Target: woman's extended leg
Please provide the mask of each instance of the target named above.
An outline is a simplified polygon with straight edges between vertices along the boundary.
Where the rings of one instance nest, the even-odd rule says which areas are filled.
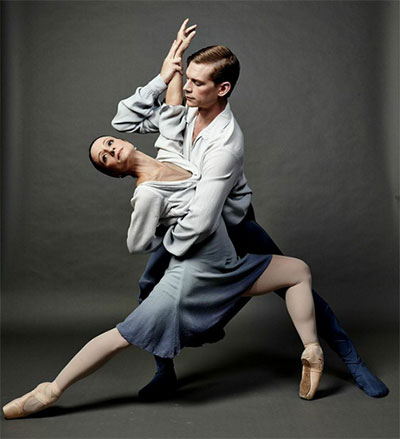
[[[250,290],[245,293],[245,296],[256,296],[265,294],[281,288],[287,288],[286,297],[286,304],[289,314],[304,345],[318,341],[315,321],[314,308],[311,286],[311,274],[308,266],[301,260],[294,258],[277,255],[273,255],[271,262],[263,274],[257,280]]]
[[[300,337],[305,347],[302,357],[303,367],[302,379],[300,385],[300,397],[307,399],[312,399],[318,386],[323,367],[323,354],[319,344],[316,328],[314,305],[312,295],[311,274],[308,266],[302,261],[298,259],[284,256],[274,255],[268,267],[251,288],[245,294],[245,296],[256,296],[265,294],[281,288],[287,288],[286,297],[286,304],[289,314]]]
[[[96,337],[87,343],[71,360],[58,375],[53,382],[42,383],[32,391],[23,396],[12,401],[3,407],[3,413],[7,419],[22,417],[43,410],[56,401],[67,388],[77,381],[91,374],[98,369],[108,361],[116,354],[131,345],[120,335],[118,330],[115,328]]]

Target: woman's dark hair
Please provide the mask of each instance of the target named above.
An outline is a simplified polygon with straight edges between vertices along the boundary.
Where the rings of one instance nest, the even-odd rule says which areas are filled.
[[[100,165],[94,161],[91,155],[91,150],[93,145],[96,141],[97,140],[102,137],[107,137],[106,135],[102,135],[97,137],[92,141],[92,142],[89,147],[89,157],[90,161],[95,168],[102,173],[112,177],[113,177],[117,178],[121,176],[112,171]]]

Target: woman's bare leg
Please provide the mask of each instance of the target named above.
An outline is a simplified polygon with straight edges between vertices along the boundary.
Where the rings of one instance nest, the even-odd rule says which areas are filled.
[[[118,330],[114,328],[94,338],[87,343],[70,361],[58,375],[54,381],[62,392],[74,383],[93,373],[111,359],[116,354],[127,347],[131,346],[120,334]]]
[[[277,255],[273,255],[271,262],[265,271],[245,294],[245,296],[256,296],[265,294],[283,288],[287,288],[286,297],[286,304],[289,314],[300,337],[304,345],[312,343],[318,342],[315,319],[313,298],[312,298],[311,275],[310,270],[306,263],[300,260],[295,258]]]
[[[274,255],[269,265],[265,271],[258,279],[249,291],[244,294],[247,296],[253,296],[262,295],[281,288],[287,288],[285,300],[289,314],[302,341],[305,348],[302,354],[301,358],[303,366],[302,375],[299,390],[299,396],[304,399],[313,399],[319,384],[324,364],[323,353],[318,341],[315,318],[313,298],[312,298],[311,275],[309,268],[304,262],[299,259],[276,255]]]
[[[108,361],[116,354],[131,345],[120,335],[118,330],[115,328],[96,337],[87,343],[71,360],[58,375],[53,382],[42,383],[31,392],[23,396],[12,401],[3,407],[3,411],[6,418],[11,419],[26,416],[44,409],[56,401],[67,388],[77,381],[91,374],[98,369]]]

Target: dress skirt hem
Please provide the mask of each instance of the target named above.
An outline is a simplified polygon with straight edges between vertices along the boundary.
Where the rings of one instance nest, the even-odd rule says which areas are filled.
[[[229,322],[232,311],[246,292],[267,268],[273,255],[264,255],[248,254],[239,259],[227,234],[225,226],[222,221],[220,226],[212,236],[187,258],[183,259],[172,257],[168,267],[164,275],[145,300],[143,300],[127,318],[116,326],[122,337],[128,342],[160,357],[172,358],[179,354],[183,347],[195,347],[215,342],[223,338],[225,334],[223,328]]]

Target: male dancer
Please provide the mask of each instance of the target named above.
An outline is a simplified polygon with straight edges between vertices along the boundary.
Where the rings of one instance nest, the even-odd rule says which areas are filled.
[[[140,282],[140,300],[144,300],[161,278],[168,264],[171,254],[183,258],[193,245],[199,245],[215,230],[222,215],[238,253],[283,254],[265,231],[256,223],[251,204],[251,193],[243,173],[243,135],[231,112],[228,100],[239,76],[239,63],[235,55],[227,48],[220,46],[212,46],[198,51],[188,58],[186,73],[187,80],[184,89],[188,111],[183,147],[185,158],[191,161],[200,169],[202,176],[191,204],[190,212],[176,224],[164,240],[164,244],[151,256]],[[330,306],[313,290],[314,302],[318,333],[345,363],[358,386],[368,395],[374,397],[386,396],[389,391],[383,382],[371,373],[358,355],[353,343],[339,324]],[[158,132],[159,113],[161,106],[159,97],[173,76],[182,73],[181,66],[164,65],[160,74],[144,87],[139,87],[135,94],[119,103],[117,113],[112,122],[114,129],[125,132]],[[138,393],[143,400],[155,400],[168,396],[178,388],[172,359],[166,359],[155,356],[157,371],[152,381]],[[223,327],[247,302],[250,298],[242,298],[232,312],[220,326],[212,329],[199,343],[217,341],[224,336]],[[196,26],[187,27],[189,19],[185,19],[176,37],[188,46],[194,35]],[[210,191],[218,195],[219,202],[212,205],[208,203]],[[281,290],[276,292],[284,299],[286,290]]]

